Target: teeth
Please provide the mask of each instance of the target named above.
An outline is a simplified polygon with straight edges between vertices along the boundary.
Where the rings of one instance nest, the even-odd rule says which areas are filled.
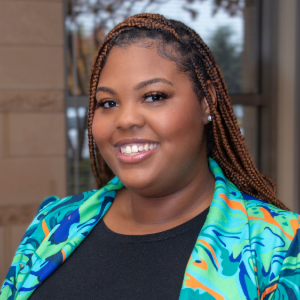
[[[157,144],[150,143],[152,144],[147,143],[143,145],[139,144],[135,144],[130,146],[129,145],[123,146],[121,146],[121,153],[128,155],[135,155],[140,152],[145,151],[151,150],[157,147]]]
[[[137,145],[133,145],[131,148],[131,152],[133,153],[137,153],[138,151],[138,149]]]
[[[131,147],[130,146],[126,146],[125,151],[126,154],[130,154],[132,151],[131,152]]]

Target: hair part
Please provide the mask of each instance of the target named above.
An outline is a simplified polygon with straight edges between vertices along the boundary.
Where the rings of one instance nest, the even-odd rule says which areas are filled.
[[[210,108],[212,121],[207,127],[207,152],[219,165],[227,178],[235,184],[241,191],[267,201],[280,208],[288,210],[286,206],[276,198],[276,185],[271,179],[260,173],[254,164],[241,133],[235,117],[223,77],[209,49],[197,33],[181,22],[167,19],[160,15],[154,14],[141,14],[130,17],[115,27],[107,36],[97,55],[91,74],[90,83],[90,97],[88,127],[89,145],[92,170],[96,178],[98,187],[104,186],[114,175],[101,156],[92,135],[92,125],[96,101],[95,94],[101,72],[107,59],[109,51],[114,47],[127,47],[134,43],[138,43],[140,47],[150,48],[156,46],[158,55],[176,63],[179,70],[185,73],[190,77],[194,90],[200,101],[205,96]],[[216,105],[212,100],[207,87],[207,80],[211,81],[216,92]]]

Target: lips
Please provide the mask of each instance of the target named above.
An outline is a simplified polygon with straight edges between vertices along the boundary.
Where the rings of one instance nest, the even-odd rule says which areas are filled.
[[[153,155],[152,154],[156,152],[159,146],[159,143],[148,141],[140,141],[142,140],[135,141],[129,140],[131,141],[125,141],[119,142],[115,145],[117,152],[117,157],[121,162],[126,163],[136,163],[146,159]]]

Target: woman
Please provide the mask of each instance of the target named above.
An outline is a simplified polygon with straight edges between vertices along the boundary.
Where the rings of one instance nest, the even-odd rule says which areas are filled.
[[[289,211],[276,197],[274,184],[256,169],[239,130],[222,76],[209,49],[195,32],[180,22],[166,19],[161,15],[143,14],[131,17],[118,25],[109,33],[97,56],[91,75],[88,129],[92,168],[101,189],[62,199],[51,197],[44,201],[20,244],[2,288],[0,299],[160,299],[299,299],[300,279],[299,216]]]

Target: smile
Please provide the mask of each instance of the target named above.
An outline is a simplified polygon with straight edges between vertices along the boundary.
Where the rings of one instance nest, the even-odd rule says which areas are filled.
[[[159,148],[159,143],[143,141],[143,142],[139,141],[137,142],[124,143],[114,146],[116,147],[117,155],[118,160],[123,163],[130,164],[134,163],[138,163],[147,159],[153,155]]]
[[[142,143],[144,144],[138,143],[134,143],[136,144],[129,144],[121,146],[120,149],[122,154],[130,156],[138,155],[139,154],[153,149],[157,147],[159,145],[156,143]]]

